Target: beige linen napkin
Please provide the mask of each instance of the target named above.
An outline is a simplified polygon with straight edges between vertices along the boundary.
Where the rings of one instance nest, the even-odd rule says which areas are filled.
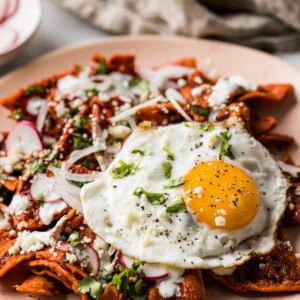
[[[211,37],[269,50],[283,51],[300,49],[300,0],[174,0],[56,0],[63,6],[101,29],[116,33],[134,33],[153,33],[169,35],[180,35],[196,37]]]

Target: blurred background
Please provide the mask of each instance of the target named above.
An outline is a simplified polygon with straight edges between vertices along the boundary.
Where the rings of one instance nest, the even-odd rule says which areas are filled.
[[[238,1],[220,0],[111,0],[41,0],[42,16],[40,24],[28,45],[9,63],[0,67],[0,76],[16,68],[49,51],[69,45],[81,43],[114,35],[123,34],[151,33],[169,35],[182,35],[196,37],[205,37],[237,43],[261,49],[274,54],[282,58],[295,66],[300,67],[300,1],[288,0],[242,0]],[[8,39],[7,33],[0,30],[0,45],[4,40],[4,33]],[[0,28],[6,22],[1,22],[1,5],[7,0],[0,0]],[[27,4],[31,0],[25,0]]]

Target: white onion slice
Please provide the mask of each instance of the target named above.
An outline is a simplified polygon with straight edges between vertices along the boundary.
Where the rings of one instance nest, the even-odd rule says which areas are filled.
[[[41,105],[38,112],[37,119],[36,123],[38,131],[41,132],[42,132],[46,119],[48,111],[47,106],[47,104],[45,100]]]
[[[172,89],[168,89],[166,92],[166,96],[168,99],[176,109],[181,116],[187,121],[193,121],[191,117],[186,113],[177,101],[177,98],[173,96],[177,96],[176,95],[176,94],[174,95],[174,91],[176,91]]]
[[[278,161],[277,163],[279,167],[280,167],[282,171],[289,173],[292,177],[297,177],[297,174],[300,173],[300,168],[296,166],[287,164],[281,161]]]
[[[167,89],[166,93],[167,99],[172,98],[181,103],[186,103],[186,99],[182,96],[182,94],[175,89],[174,88],[171,88]]]
[[[133,115],[140,109],[145,107],[153,105],[159,102],[165,102],[168,100],[161,96],[159,96],[152,99],[140,104],[133,107],[129,109],[118,114],[110,119],[112,123],[115,123],[119,121],[124,120]]]
[[[55,187],[57,192],[66,203],[73,208],[79,212],[83,213],[82,205],[79,199],[80,199],[80,188],[74,185],[69,183],[64,177],[61,170],[53,167],[49,167],[49,170],[54,174],[56,182],[56,187]]]
[[[80,174],[74,173],[64,170],[62,170],[63,175],[65,175],[65,178],[68,180],[80,182],[86,182],[93,181],[100,178],[99,177],[102,175],[102,172],[95,172],[88,174],[89,173]]]
[[[99,143],[100,144],[92,145],[90,146],[81,150],[76,150],[71,153],[69,158],[65,163],[65,167],[67,168],[82,158],[87,156],[93,153],[100,151],[101,150],[106,150],[104,149],[103,149],[103,145]]]

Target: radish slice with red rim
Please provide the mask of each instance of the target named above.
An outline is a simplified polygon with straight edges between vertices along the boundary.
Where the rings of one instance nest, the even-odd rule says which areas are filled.
[[[43,150],[44,146],[40,135],[37,129],[34,124],[28,121],[21,121],[16,124],[11,130],[6,140],[6,148],[7,152],[18,152],[25,155],[28,155],[35,151]]]
[[[9,0],[1,0],[0,3],[0,24],[6,20],[6,17],[8,13],[9,5]]]
[[[92,276],[97,276],[100,270],[100,260],[99,256],[97,252],[92,246],[88,244],[83,244],[85,245],[80,245],[76,247],[74,247],[75,252],[77,257],[80,262],[87,265],[87,268]]]
[[[8,8],[6,13],[5,20],[6,20],[10,18],[15,15],[15,14],[17,11],[19,7],[19,0],[8,0]]]
[[[31,185],[30,190],[30,195],[33,200],[36,201],[42,196],[44,202],[57,202],[62,200],[59,194],[57,193],[55,188],[56,182],[54,177],[48,177],[47,175],[43,174],[36,174]]]
[[[70,243],[66,242],[59,242],[56,247],[61,250],[64,251],[73,252],[73,247]]]
[[[14,29],[12,27],[1,25],[0,28],[0,37],[1,35],[0,44],[0,53],[6,51],[14,46],[18,40],[19,36],[18,32]]]
[[[148,280],[159,280],[168,277],[168,269],[163,266],[158,264],[154,264],[146,263],[140,267],[141,269],[145,274],[145,279]],[[135,261],[134,259],[123,254],[121,254],[120,261],[120,262],[123,267],[130,268]]]

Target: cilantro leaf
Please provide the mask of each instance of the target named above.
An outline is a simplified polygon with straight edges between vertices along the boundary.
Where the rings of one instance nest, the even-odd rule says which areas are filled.
[[[86,97],[90,99],[91,98],[98,95],[98,90],[96,88],[92,88],[92,89],[85,90],[85,95],[88,96]]]
[[[77,129],[83,129],[86,124],[88,123],[89,119],[86,117],[79,117],[78,119],[77,117],[74,123],[74,127]]]
[[[135,174],[138,168],[140,161],[136,161],[138,162],[128,164],[123,161],[124,160],[119,160],[119,166],[112,169],[113,177],[113,179],[120,179]]]
[[[58,148],[54,148],[44,159],[46,161],[53,161],[59,153],[59,149]]]
[[[100,282],[96,281],[93,277],[89,276],[84,278],[79,282],[79,283],[77,287],[80,292],[84,294],[85,294],[89,293],[91,297],[98,300],[100,297],[103,291],[103,288]]]
[[[200,130],[206,131],[207,132],[211,132],[213,130],[213,126],[209,124],[201,124],[200,126]]]
[[[13,119],[19,121],[19,120],[23,120],[25,119],[24,117],[22,108],[17,108],[15,112],[8,116],[8,118]]]
[[[136,86],[140,88],[140,89],[148,94],[150,93],[150,85],[148,80],[146,80],[136,77],[132,78],[129,82],[129,87],[134,87]]]
[[[106,74],[108,73],[107,64],[106,66],[106,61],[105,59],[101,59],[97,68],[96,69],[95,73],[99,75],[102,74]]]
[[[161,165],[162,169],[164,173],[165,178],[167,179],[171,178],[172,166],[172,164],[171,163],[167,161],[163,161]]]
[[[191,111],[198,115],[201,115],[207,117],[209,112],[209,109],[204,108],[202,107],[189,104],[189,109],[190,107]]]
[[[41,192],[40,194],[38,194],[36,198],[40,206],[43,207],[44,205],[44,196]]]
[[[226,156],[230,158],[230,159],[234,159],[235,158],[231,150],[231,145],[227,142],[229,141],[231,137],[231,133],[228,131],[224,131],[222,132],[221,132],[219,137],[223,140],[222,141],[219,153],[219,158],[223,157],[221,156]]]
[[[165,147],[161,149],[167,153],[167,160],[175,160],[175,156],[174,153],[173,153],[168,149]]]
[[[45,170],[46,172],[48,165],[44,162],[40,162],[42,163],[35,162],[35,164],[33,166],[33,171],[36,172],[41,173],[45,173]]]
[[[145,273],[140,269],[140,265],[144,264],[144,262],[134,262],[130,268],[125,268],[119,265],[119,273],[115,274],[114,275],[111,282],[117,289],[123,292],[125,300],[129,298],[135,300],[146,300],[147,298],[146,291],[146,287],[144,283]]]
[[[75,231],[71,233],[67,241],[68,242],[74,247],[75,247],[81,244],[80,235],[78,231]]]
[[[183,185],[186,181],[184,179],[180,178],[178,179],[171,179],[169,182],[169,184],[164,186],[164,188],[173,188]]]
[[[180,194],[172,199],[171,200],[166,209],[167,212],[169,213],[186,212],[188,212],[187,211],[184,200]]]
[[[92,145],[92,138],[84,135],[80,133],[73,133],[72,135],[72,139],[74,147],[77,149],[82,149],[87,147],[91,145]]]
[[[41,85],[29,85],[25,91],[25,95],[28,96],[30,96],[36,94],[44,94],[45,92],[45,88]]]
[[[133,195],[137,196],[141,198],[143,197],[149,202],[153,205],[162,205],[166,202],[167,198],[167,196],[163,193],[157,193],[149,192],[145,191],[142,187],[138,187],[134,190]]]
[[[130,152],[133,154],[140,154],[142,156],[151,155],[151,151],[148,149],[149,150],[134,149]]]

